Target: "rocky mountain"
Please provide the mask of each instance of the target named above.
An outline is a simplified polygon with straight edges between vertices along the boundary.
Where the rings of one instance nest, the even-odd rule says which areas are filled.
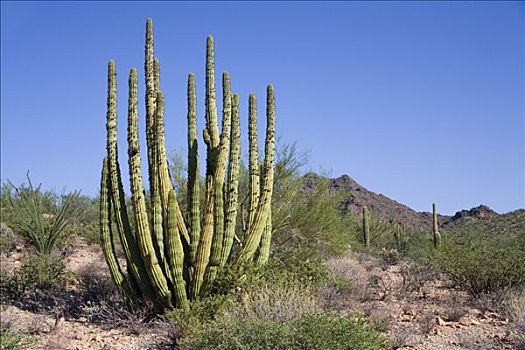
[[[401,223],[407,228],[411,229],[430,230],[432,223],[432,214],[429,212],[418,212],[405,205],[394,200],[382,194],[378,194],[372,191],[367,189],[358,183],[348,175],[343,175],[329,180],[331,189],[343,192],[343,210],[353,213],[357,215],[361,215],[363,205],[367,206],[372,215],[384,222]],[[474,222],[490,220],[500,215],[485,205],[481,205],[469,210],[464,210],[458,211],[454,216],[439,215],[438,220],[441,227],[447,228]],[[307,173],[305,176],[305,187],[310,188],[318,184],[322,177],[314,173]]]

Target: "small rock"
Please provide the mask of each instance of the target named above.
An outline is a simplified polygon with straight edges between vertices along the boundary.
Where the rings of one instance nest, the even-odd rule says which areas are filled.
[[[459,324],[465,326],[470,326],[472,324],[472,320],[467,317],[463,316],[464,317],[461,317],[458,321]]]
[[[474,308],[470,309],[466,312],[469,314],[477,316],[482,314],[483,313],[479,310]]]

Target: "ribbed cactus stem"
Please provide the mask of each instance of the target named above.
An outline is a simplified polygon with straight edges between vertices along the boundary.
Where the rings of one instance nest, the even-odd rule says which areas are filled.
[[[195,257],[199,240],[201,228],[200,219],[200,192],[198,158],[198,143],[197,134],[196,111],[196,96],[194,75],[191,73],[188,77],[187,97],[188,99],[188,112],[187,116],[188,124],[188,199],[189,225],[189,232],[191,244],[190,255],[190,266],[194,266]]]
[[[260,175],[259,170],[258,147],[257,113],[257,108],[256,95],[252,93],[249,96],[249,173],[250,193],[249,198],[248,221],[248,227],[252,226],[259,201],[260,189]]]
[[[155,151],[155,139],[154,141],[155,133],[155,105],[156,101],[155,86],[155,69],[154,54],[153,23],[151,18],[148,18],[146,25],[145,61],[144,69],[145,73],[146,92],[145,96],[146,116],[146,141],[148,153],[148,170],[149,178],[154,179],[157,175],[154,168],[156,156]],[[150,194],[153,195],[153,190],[154,182],[150,180]]]
[[[164,118],[164,93],[159,89],[156,93],[155,126],[155,137],[154,137],[156,149],[155,153],[157,157],[157,161],[154,167],[158,173],[159,183],[160,197],[162,205],[162,216],[167,219],[168,196],[171,190],[174,189],[169,172],[165,143]],[[190,239],[186,225],[180,208],[177,201],[174,204],[177,217],[177,221],[179,232],[188,244],[190,243]],[[164,227],[167,227],[167,222],[164,222]]]
[[[161,89],[160,84],[160,61],[156,56],[154,59],[154,81],[155,91],[157,91]]]
[[[168,288],[166,279],[160,266],[154,248],[147,212],[145,195],[140,166],[140,153],[138,131],[138,121],[137,100],[136,96],[137,86],[136,70],[132,69],[130,76],[130,106],[128,112],[128,145],[129,165],[133,210],[136,225],[135,236],[140,254],[135,260],[144,264],[149,282],[137,282],[140,286],[144,285],[151,286],[158,298],[151,296],[152,300],[160,300],[160,304],[167,306],[171,306],[171,294]]]
[[[214,281],[221,261],[223,234],[224,236],[224,205],[223,188],[227,164],[227,159],[230,145],[231,123],[231,94],[227,89],[224,98],[223,111],[222,132],[221,130],[219,149],[218,149],[214,179],[214,231],[209,262],[206,269],[206,275],[204,279],[203,289],[200,294],[204,293],[209,285]]]
[[[132,289],[128,283],[122,271],[115,252],[113,241],[113,235],[111,225],[111,200],[109,192],[109,189],[111,185],[109,180],[109,167],[107,157],[104,157],[100,190],[100,232],[102,249],[107,263],[109,267],[111,276],[119,292],[128,299],[133,301],[137,295]]]
[[[435,248],[438,249],[441,243],[441,235],[439,231],[438,217],[436,205],[433,202],[432,206],[433,212],[433,243]]]
[[[108,64],[108,88],[107,111],[107,153],[109,170],[111,198],[115,219],[117,229],[126,258],[128,268],[131,273],[130,278],[134,278],[137,285],[141,288],[141,292],[146,295],[150,293],[145,266],[140,258],[140,254],[132,233],[126,208],[125,197],[122,184],[120,169],[118,162],[117,137],[117,98],[116,75],[115,63],[111,60]]]
[[[207,39],[206,66],[206,95],[205,104],[206,112],[205,116],[206,120],[206,131],[209,136],[205,136],[205,140],[211,147],[208,148],[208,153],[213,152],[215,148],[219,145],[218,116],[217,117],[216,96],[215,77],[214,58],[214,41],[211,35]]]
[[[268,262],[270,254],[270,249],[272,233],[272,219],[271,210],[268,211],[268,216],[264,230],[262,235],[259,249],[259,253],[257,257],[256,261],[258,265],[264,265]]]
[[[362,217],[363,235],[363,239],[364,243],[367,248],[370,248],[370,234],[369,219],[369,215],[367,206],[363,206],[362,213]]]
[[[177,222],[176,197],[175,190],[170,190],[168,201],[168,223],[167,246],[168,261],[169,261],[174,288],[176,302],[176,306],[181,307],[185,309],[189,309],[189,305],[186,290],[186,283],[184,279],[184,250],[178,233]]]
[[[253,260],[255,254],[260,244],[262,235],[267,223],[268,214],[271,209],[271,198],[273,189],[274,169],[275,130],[275,105],[274,90],[272,85],[268,85],[267,90],[267,124],[265,146],[265,151],[264,168],[262,180],[261,193],[259,200],[258,206],[253,223],[248,229],[247,237],[244,244],[239,253],[236,260],[237,265]]]
[[[230,255],[235,234],[236,223],[238,207],[238,196],[240,161],[240,128],[239,105],[240,99],[238,94],[234,94],[232,101],[231,134],[230,138],[231,140],[229,159],[228,178],[226,190],[225,224],[223,244],[222,249],[220,266],[224,267],[226,264]]]

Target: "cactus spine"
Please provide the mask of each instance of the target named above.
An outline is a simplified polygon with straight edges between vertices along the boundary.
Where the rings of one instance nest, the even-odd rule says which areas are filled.
[[[433,212],[433,242],[434,246],[436,249],[440,247],[441,241],[441,235],[439,231],[438,216],[436,206],[433,202],[432,206]]]
[[[234,240],[239,201],[240,139],[239,94],[232,94],[229,73],[223,73],[222,90],[223,108],[220,130],[216,101],[213,37],[207,37],[206,60],[206,107],[203,137],[206,145],[205,202],[201,208],[199,170],[195,79],[193,74],[189,74],[187,83],[188,105],[188,171],[186,220],[183,214],[169,173],[165,142],[164,97],[160,83],[160,61],[153,54],[153,23],[149,18],[146,25],[145,66],[146,138],[149,195],[147,199],[142,177],[138,128],[137,70],[132,68],[129,78],[128,125],[128,159],[133,219],[133,229],[128,217],[121,177],[117,148],[116,72],[114,61],[109,61],[108,70],[107,155],[104,159],[101,184],[100,227],[102,246],[112,277],[120,292],[130,300],[144,297],[153,301],[158,307],[189,307],[189,302],[205,295],[220,270],[230,263],[239,264],[255,260],[262,265],[268,261],[271,238],[271,199],[273,187],[275,128],[275,107],[273,86],[269,85],[267,91],[267,124],[264,163],[259,174],[255,96],[250,94],[249,148],[250,160],[250,219],[245,240],[240,247],[234,249]],[[113,213],[126,258],[127,274],[122,271],[114,252],[110,222]]]
[[[363,206],[362,212],[362,216],[363,236],[363,240],[367,248],[370,248],[370,234],[369,219],[369,215],[367,206]]]

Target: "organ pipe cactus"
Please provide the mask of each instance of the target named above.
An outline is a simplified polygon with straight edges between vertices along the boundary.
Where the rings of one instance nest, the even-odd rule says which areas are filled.
[[[432,203],[433,215],[433,242],[434,246],[436,249],[440,247],[441,241],[441,235],[439,231],[438,217],[437,212],[436,205]]]
[[[369,215],[367,206],[363,206],[362,211],[362,219],[363,239],[365,245],[368,249],[370,246],[370,232],[369,219]]]
[[[117,104],[115,63],[110,61],[108,66],[107,128],[107,153],[103,165],[100,202],[100,227],[102,247],[113,279],[119,291],[131,302],[144,298],[151,300],[158,306],[164,308],[179,307],[188,309],[190,301],[199,299],[206,294],[220,270],[230,265],[254,262],[265,264],[269,257],[271,237],[271,200],[273,189],[275,133],[275,102],[273,86],[267,88],[266,114],[267,118],[264,161],[260,167],[258,155],[255,95],[251,94],[249,100],[250,209],[247,232],[242,243],[234,244],[239,202],[240,138],[239,95],[232,93],[229,73],[223,73],[222,104],[222,118],[220,130],[216,101],[213,37],[208,36],[206,54],[205,125],[203,136],[206,147],[206,170],[204,180],[204,204],[200,203],[201,179],[199,173],[199,162],[195,82],[194,74],[189,74],[187,85],[188,108],[187,119],[188,158],[187,207],[181,209],[169,171],[166,153],[164,129],[164,97],[160,82],[160,61],[154,56],[152,20],[148,19],[146,26],[145,67],[146,144],[149,193],[146,193],[142,177],[138,125],[138,82],[136,69],[132,68],[129,77],[128,118],[128,161],[133,221],[128,217],[117,148]],[[116,256],[113,245],[112,219],[123,247],[127,271],[123,270]]]

